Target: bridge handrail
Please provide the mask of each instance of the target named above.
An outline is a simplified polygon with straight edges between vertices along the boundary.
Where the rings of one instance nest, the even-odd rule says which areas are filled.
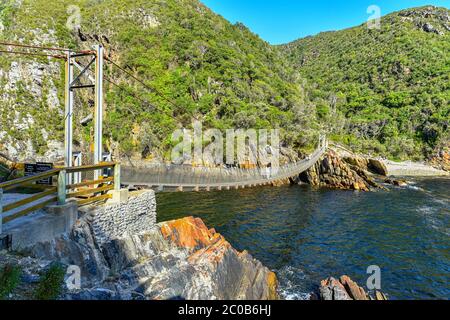
[[[52,169],[45,172],[0,183],[0,234],[2,222],[5,223],[25,215],[33,211],[41,209],[47,205],[56,202],[60,205],[65,205],[67,197],[72,198],[91,195],[93,196],[86,199],[77,200],[79,205],[86,205],[101,200],[111,198],[110,194],[101,194],[111,190],[120,188],[120,164],[115,162],[103,162],[98,164],[74,167],[65,167]],[[42,191],[24,199],[4,205],[2,199],[4,190],[11,190],[20,187],[54,176],[57,176],[57,186],[43,186]],[[114,172],[114,176],[96,180],[86,181],[76,184],[67,184],[68,175],[74,173],[106,169],[111,167]],[[22,209],[12,215],[3,217],[5,213],[32,203],[44,198],[48,198],[36,205]],[[81,191],[76,191],[77,189],[86,186],[95,186],[95,188],[91,188]],[[74,193],[69,191],[75,189]]]

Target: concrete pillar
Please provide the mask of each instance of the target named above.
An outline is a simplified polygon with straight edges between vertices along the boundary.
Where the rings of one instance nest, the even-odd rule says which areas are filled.
[[[66,233],[70,233],[74,225],[78,218],[78,203],[74,201],[70,201],[63,205],[52,205],[48,206],[44,209],[47,213],[51,215],[60,216],[64,218],[64,230],[59,230],[59,232]]]
[[[117,190],[113,190],[108,193],[112,195],[112,198],[107,202],[112,203],[125,203],[128,201],[129,197],[129,190],[127,189],[121,189]]]
[[[65,205],[66,201],[66,170],[62,170],[59,172],[58,179],[58,184],[57,188],[58,198],[58,205]]]
[[[118,191],[121,189],[121,168],[119,163],[117,163],[114,167],[114,182],[115,190]]]

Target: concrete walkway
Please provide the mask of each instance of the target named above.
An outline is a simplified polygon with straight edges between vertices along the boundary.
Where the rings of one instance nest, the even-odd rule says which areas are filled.
[[[383,160],[383,162],[386,166],[388,170],[388,174],[391,176],[427,176],[431,177],[444,176],[450,176],[450,173],[442,170],[439,170],[431,166],[427,165],[423,163],[419,163],[410,161],[404,162],[396,162],[388,160]]]

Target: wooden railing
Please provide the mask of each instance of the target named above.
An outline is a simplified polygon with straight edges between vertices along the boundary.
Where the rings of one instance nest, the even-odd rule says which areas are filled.
[[[64,205],[68,199],[75,199],[80,207],[81,206],[108,199],[112,196],[106,192],[116,189],[120,189],[120,164],[111,162],[94,165],[64,168],[57,168],[31,176],[0,183],[0,233],[1,231],[1,224],[8,222],[28,214],[29,213],[43,208],[49,204],[57,202],[60,205]],[[94,180],[86,181],[75,184],[67,184],[67,179],[72,173],[102,170],[112,168],[113,175]],[[20,187],[36,189],[40,191],[16,202],[3,205],[3,192],[15,189]],[[57,184],[49,186],[40,186],[33,183],[50,177],[57,177]],[[28,206],[42,198],[42,201],[34,205]],[[10,212],[22,207],[25,207],[12,214]]]

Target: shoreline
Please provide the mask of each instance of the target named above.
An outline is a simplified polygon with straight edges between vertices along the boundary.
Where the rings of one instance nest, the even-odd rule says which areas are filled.
[[[432,166],[427,164],[409,161],[401,162],[396,162],[388,160],[382,160],[386,167],[388,171],[388,176],[395,177],[446,177],[450,176],[450,173],[446,171],[437,169]]]

